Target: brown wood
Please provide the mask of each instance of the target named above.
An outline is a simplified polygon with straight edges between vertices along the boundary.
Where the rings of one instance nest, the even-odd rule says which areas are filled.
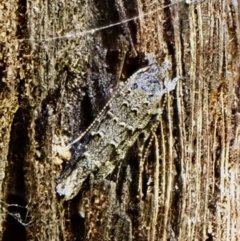
[[[240,121],[239,82],[239,0],[217,0],[195,1],[189,4],[183,1],[122,0],[90,1],[19,1],[11,0],[0,3],[0,166],[0,191],[1,195],[0,236],[3,241],[18,240],[139,240],[207,240],[240,240],[239,199],[239,126]],[[154,135],[153,141],[144,163],[140,162],[139,154],[141,145],[137,143],[132,147],[126,159],[101,183],[94,182],[94,176],[89,177],[83,189],[77,197],[67,203],[57,196],[55,189],[55,181],[61,171],[61,166],[54,157],[53,146],[57,139],[76,138],[91,122],[107,101],[118,84],[144,65],[144,57],[146,53],[154,53],[160,65],[168,60],[173,64],[172,77],[181,76],[176,91],[166,96],[163,102],[163,112],[159,127]],[[140,16],[130,21],[122,22],[136,16]],[[122,24],[110,26],[118,21]],[[139,195],[138,190],[142,190],[143,195]]]

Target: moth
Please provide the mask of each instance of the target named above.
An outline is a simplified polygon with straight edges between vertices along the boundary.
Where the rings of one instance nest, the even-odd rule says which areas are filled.
[[[170,70],[171,64],[164,64],[161,68],[157,64],[153,54],[147,54],[148,66],[140,69],[127,80],[123,87],[116,92],[108,102],[93,122],[81,136],[68,145],[78,150],[74,160],[67,165],[57,180],[57,184],[56,188],[57,192],[60,196],[64,195],[66,200],[71,199],[78,194],[84,182],[92,172],[95,174],[95,178],[103,178],[110,174],[119,162],[124,159],[128,150],[142,133],[145,133],[147,137],[151,132],[151,127],[156,123],[161,112],[160,100],[165,93],[174,90],[179,77],[170,80],[164,85],[162,81],[166,72]]]

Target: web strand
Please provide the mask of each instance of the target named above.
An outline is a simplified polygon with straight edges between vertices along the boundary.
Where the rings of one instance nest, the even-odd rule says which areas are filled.
[[[156,8],[156,9],[139,15],[122,21],[107,25],[101,27],[88,30],[84,30],[78,33],[73,33],[75,34],[69,33],[71,32],[65,34],[65,35],[48,38],[39,40],[39,42],[46,42],[64,39],[76,39],[84,36],[93,34],[99,31],[100,31],[124,24],[129,22],[132,21],[143,18],[144,17],[149,16],[159,11],[167,8],[182,2],[186,2],[183,0],[179,0],[179,1],[169,4],[163,7]],[[30,39],[17,39],[14,41],[31,41],[38,42],[33,39],[29,38]]]

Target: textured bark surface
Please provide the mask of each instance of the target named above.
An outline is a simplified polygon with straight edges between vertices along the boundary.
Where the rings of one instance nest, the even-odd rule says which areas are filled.
[[[239,139],[240,107],[239,76],[239,0],[217,0],[195,1],[189,4],[183,1],[122,0],[88,1],[10,1],[0,2],[0,189],[1,197],[0,234],[1,240],[93,240],[209,240],[240,240],[239,199]],[[166,95],[162,102],[163,110],[159,127],[153,135],[152,144],[146,152],[147,159],[141,162],[140,153],[142,145],[140,140],[133,145],[127,156],[108,177],[100,182],[94,182],[94,175],[90,176],[77,197],[67,203],[57,196],[54,182],[61,172],[60,160],[55,157],[53,148],[55,144],[68,143],[78,137],[93,120],[119,84],[144,65],[145,53],[154,53],[160,65],[168,60],[172,62],[172,77],[181,76],[176,91]],[[141,15],[130,21],[122,21]],[[116,22],[123,23],[112,26]]]

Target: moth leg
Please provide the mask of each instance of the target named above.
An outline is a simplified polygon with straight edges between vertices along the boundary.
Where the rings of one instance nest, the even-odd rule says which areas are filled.
[[[95,178],[94,176],[95,181],[98,181],[104,179],[111,173],[112,173],[116,166],[116,162],[108,161],[99,169],[99,171],[95,174]]]

